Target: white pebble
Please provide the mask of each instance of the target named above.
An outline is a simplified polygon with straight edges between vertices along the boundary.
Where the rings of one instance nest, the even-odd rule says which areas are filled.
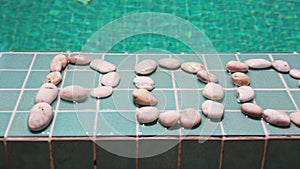
[[[35,103],[45,102],[49,104],[51,104],[56,98],[58,94],[58,89],[54,84],[50,83],[46,83],[42,85],[39,90],[35,98]]]
[[[87,98],[88,94],[87,90],[81,86],[77,85],[69,85],[71,86],[67,86],[62,89],[61,89],[60,93],[60,97],[64,100],[68,101],[81,102],[85,100]]]
[[[141,106],[153,106],[157,104],[157,99],[152,95],[151,94],[148,90],[144,89],[135,89],[132,93],[134,101],[135,101],[135,103]]]
[[[106,86],[116,87],[119,84],[120,80],[120,74],[117,72],[110,72],[102,76],[101,83]]]
[[[137,74],[142,75],[147,75],[152,73],[156,70],[157,66],[157,65],[156,61],[149,59],[145,59],[147,60],[144,60],[136,64],[134,69]]]
[[[44,82],[47,83],[51,83],[55,85],[56,85],[60,83],[62,79],[62,77],[61,73],[57,71],[52,71],[54,72],[50,72],[46,77]]]
[[[100,72],[101,73],[105,73],[112,72],[116,70],[116,66],[113,64],[109,62],[99,59],[95,59],[90,62],[90,67],[95,70]]]
[[[181,69],[185,71],[186,72],[195,74],[196,73],[201,70],[205,70],[205,66],[202,64],[198,62],[186,62],[181,64]]]
[[[201,107],[202,109],[203,114],[210,118],[214,119],[218,119],[219,121],[222,117],[224,112],[224,105],[218,102],[210,100],[207,100],[203,102]]]
[[[170,111],[166,111],[160,114],[159,116],[159,120],[162,125],[166,127],[170,127],[176,124],[178,121],[180,117],[180,113],[178,111],[172,110],[168,110]]]
[[[279,111],[271,109],[267,109],[265,110],[264,110],[263,114],[266,121],[274,125],[282,127],[286,127],[290,125],[290,119],[289,115],[286,115],[288,114],[282,111]]]
[[[202,92],[203,96],[209,99],[214,100],[221,100],[224,96],[224,90],[222,86],[218,84],[214,83],[209,83],[204,86],[206,87],[204,87]]]
[[[38,131],[39,131],[47,127],[51,121],[53,117],[53,113],[52,108],[48,103],[41,102],[43,103],[38,103],[31,108],[28,119],[28,126],[30,130],[35,132]]]
[[[257,58],[253,59],[249,59],[243,62],[249,66],[249,68],[256,69],[263,69],[268,68],[272,66],[272,63],[269,61],[265,59],[260,58]]]
[[[90,95],[95,98],[104,98],[110,96],[113,92],[113,90],[111,86],[100,86],[91,90]]]
[[[167,69],[177,69],[179,68],[181,64],[180,60],[173,58],[162,58],[164,59],[160,59],[158,62],[160,67]]]
[[[201,116],[199,112],[198,111],[198,110],[191,108],[186,108],[188,109],[184,109],[180,114],[180,125],[183,127],[187,128],[191,128],[197,125],[201,122]]]
[[[90,63],[91,62],[91,58],[88,56],[80,54],[81,55],[74,55],[69,57],[68,59],[69,63],[77,65],[86,65]]]
[[[216,83],[218,82],[218,78],[215,74],[211,73],[206,70],[201,70],[197,72],[197,76],[199,80],[205,83],[211,82]]]
[[[294,78],[296,79],[300,79],[300,69],[292,69],[289,71],[289,75]]]
[[[288,63],[289,62],[287,62],[283,60],[276,60],[272,62],[272,64],[273,68],[279,72],[285,73],[289,72],[291,68],[290,67]]]
[[[136,114],[137,120],[141,123],[150,123],[158,119],[159,115],[159,111],[156,107],[150,106],[147,106],[140,108],[136,110]]]
[[[239,87],[236,89],[237,101],[240,103],[246,102],[251,100],[255,97],[255,93],[253,89],[249,86],[242,86],[240,87]]]
[[[60,71],[65,68],[68,62],[68,60],[67,56],[66,56],[62,54],[59,54],[55,56],[52,60],[50,64],[50,70],[53,71]]]
[[[133,81],[136,87],[136,88],[141,89],[152,90],[154,87],[154,83],[153,79],[149,78],[151,77],[141,76],[136,76]]]
[[[254,117],[261,117],[261,114],[262,116],[264,110],[259,106],[255,104],[251,103],[243,103],[241,106],[241,110],[244,114]]]

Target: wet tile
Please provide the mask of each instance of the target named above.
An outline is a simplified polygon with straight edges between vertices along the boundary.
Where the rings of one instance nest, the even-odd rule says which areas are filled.
[[[21,88],[25,79],[26,75],[27,75],[27,71],[0,71],[0,81],[6,83],[0,83],[0,88]]]
[[[255,140],[257,141],[249,140],[226,140],[224,146],[224,155],[223,159],[222,168],[226,169],[239,168],[251,169],[256,168],[260,168],[263,154],[264,146],[264,140]]]
[[[139,54],[138,57],[138,61],[141,62],[142,60],[151,59],[157,61],[157,65],[158,63],[158,61],[163,58],[167,58],[170,56],[167,54],[156,54],[152,55],[151,53],[151,55],[147,54]]]
[[[95,116],[95,112],[58,112],[53,132],[53,136],[91,136],[93,135],[94,127]]]
[[[274,139],[270,140],[269,139],[268,145],[265,164],[265,169],[285,168],[294,169],[298,169],[300,165],[300,161],[298,160],[300,148],[300,140],[296,139]]]
[[[139,133],[137,133],[141,136],[153,136],[153,137],[165,135],[168,136],[179,136],[179,132],[180,128],[179,124],[172,126],[174,127],[167,128],[160,124],[158,120],[152,123],[147,124],[143,124],[139,123]]]
[[[121,76],[120,82],[116,88],[129,89],[134,89],[136,88],[133,82],[133,80],[136,76],[136,74],[132,71],[118,71],[119,75],[120,73],[120,78]]]
[[[21,91],[13,90],[7,90],[3,91],[0,91],[0,101],[1,99],[0,105],[0,109],[3,110],[13,110],[18,99],[20,92]]]
[[[219,82],[218,80],[218,83],[225,88],[233,88],[235,87],[232,81],[231,76],[227,71],[222,70],[220,71],[209,71],[214,74],[218,77]]]
[[[284,80],[289,88],[292,88],[299,89],[298,83],[299,79],[292,78],[289,74],[282,74],[282,75],[284,79]]]
[[[176,55],[176,54],[174,55],[173,53],[172,57],[180,60],[182,62],[180,63],[189,62],[198,62],[202,64],[204,64],[202,57],[202,54],[188,54]]]
[[[300,91],[290,91],[290,92],[298,107],[300,107]]]
[[[27,120],[29,115],[29,112],[17,112],[14,117],[12,124],[9,130],[8,136],[28,136],[35,137],[33,136],[44,137],[48,137],[49,135],[50,129],[52,124],[49,124],[48,127],[41,131],[37,132],[31,132],[28,128]]]
[[[239,112],[226,112],[224,113],[223,124],[224,130],[226,135],[265,135],[265,134],[262,127],[261,120],[259,119],[255,119],[245,116],[243,113]]]
[[[49,71],[31,71],[26,84],[25,87],[26,88],[40,88],[42,84],[44,84],[45,77],[48,75]]]
[[[104,169],[110,169],[129,168],[135,168],[136,162],[136,141],[134,140],[102,140],[96,142],[97,146],[96,150],[97,156],[97,163],[99,168]]]
[[[175,100],[174,91],[170,90],[153,90],[151,93],[157,98],[158,102],[156,106],[159,110],[176,110],[176,104]]]
[[[217,169],[219,166],[220,155],[221,147],[221,141],[209,140],[184,140],[182,143],[181,167],[182,169],[201,168],[206,169],[204,168],[211,169]]]
[[[8,124],[10,120],[11,116],[12,113],[10,112],[0,112],[0,138],[3,137],[6,131]]]
[[[90,141],[79,141],[73,140],[71,141],[53,141],[52,144],[53,151],[54,165],[55,168],[60,169],[70,168],[75,169],[89,168],[93,168],[94,164],[93,157],[93,143],[90,139]]]
[[[27,69],[29,68],[33,58],[34,54],[3,54],[0,58],[0,69]]]
[[[103,135],[122,136],[135,136],[136,134],[136,125],[135,112],[99,112],[98,115],[97,131],[97,135]]]
[[[237,100],[236,91],[234,90],[227,90],[226,89],[225,94],[224,98],[220,101],[225,107],[225,110],[239,110],[241,105],[241,104],[237,102]]]
[[[7,144],[11,167],[14,168],[30,169],[35,168],[50,168],[49,147],[48,142],[46,141],[9,141]]]
[[[257,104],[263,108],[264,109],[271,108],[269,109],[286,110],[295,110],[295,108],[287,92],[283,90],[278,90],[280,91],[255,91],[256,96],[255,97]]]

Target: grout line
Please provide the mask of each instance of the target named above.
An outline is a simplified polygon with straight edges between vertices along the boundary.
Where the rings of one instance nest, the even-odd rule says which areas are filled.
[[[223,162],[224,152],[225,140],[223,135],[222,137],[220,150],[220,154],[219,158],[220,156],[219,161],[219,169],[222,169]]]
[[[237,53],[236,52],[235,57],[238,62],[240,62],[240,60],[238,56],[239,53]]]
[[[49,155],[49,161],[50,169],[54,169],[55,168],[54,163],[53,149],[52,145],[52,141],[50,140],[48,141]]]
[[[93,144],[93,161],[94,167],[92,168],[97,169],[98,167],[97,154],[97,150],[96,152],[97,148],[96,142],[94,139]]]

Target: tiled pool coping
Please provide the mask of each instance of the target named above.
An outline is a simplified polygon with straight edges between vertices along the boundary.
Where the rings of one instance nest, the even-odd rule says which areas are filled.
[[[27,121],[28,113],[33,105],[33,99],[49,70],[50,60],[59,52],[2,52],[0,58],[0,141],[0,168],[7,168],[7,165],[17,169],[19,165],[25,168],[38,168],[65,168],[72,163],[73,167],[100,168],[118,168],[126,163],[127,168],[149,168],[162,160],[167,161],[160,168],[228,168],[232,167],[247,168],[272,168],[281,167],[298,168],[300,164],[296,158],[299,151],[300,137],[300,128],[293,124],[288,128],[279,128],[268,124],[262,119],[251,119],[242,114],[235,99],[234,87],[224,67],[229,60],[244,60],[248,58],[283,59],[289,62],[292,68],[300,68],[300,53],[231,53],[209,54],[119,54],[87,53],[93,58],[102,58],[116,64],[118,71],[121,75],[121,82],[110,98],[98,100],[88,98],[85,102],[75,105],[58,99],[52,104],[55,115],[51,125],[41,133],[31,133],[27,128]],[[156,60],[165,57],[175,57],[183,61],[199,61],[205,64],[206,68],[219,76],[221,85],[225,87],[226,98],[222,101],[225,105],[225,114],[222,121],[213,125],[213,131],[206,131],[204,127],[212,123],[202,115],[202,122],[200,126],[190,130],[179,128],[175,130],[167,130],[159,124],[145,126],[136,122],[134,112],[135,108],[130,97],[131,92],[134,88],[132,80],[135,75],[132,69],[135,63],[139,60],[150,58]],[[251,85],[256,93],[255,102],[264,108],[271,108],[291,112],[299,109],[300,103],[300,90],[295,79],[291,78],[288,74],[281,74],[271,69],[265,70],[251,70],[247,73],[251,79]],[[195,76],[186,73],[180,70],[168,71],[158,68],[157,72],[150,76],[155,80],[156,87],[153,93],[160,98],[157,106],[160,110],[181,109],[188,107],[199,109],[200,103],[206,100],[200,95],[204,84],[200,83]],[[155,157],[131,159],[117,156],[104,150],[95,143],[107,141],[114,145],[132,146],[135,157],[139,157],[143,148],[147,148],[149,140],[157,144],[161,142],[179,142],[172,149]],[[81,67],[69,65],[63,72],[63,80],[58,88],[75,83],[90,89],[98,85],[99,74],[86,66]],[[83,152],[87,155],[84,161],[80,160]],[[118,160],[121,164],[113,164],[113,160]],[[33,163],[37,159],[41,159],[41,163]],[[211,157],[204,156],[209,150]],[[36,153],[30,153],[31,149],[36,149]],[[69,56],[76,53],[64,52]],[[285,150],[284,146],[289,147],[289,153]],[[26,160],[26,164],[22,164],[22,160]],[[27,150],[24,146],[33,148]],[[207,140],[203,144],[200,140]]]

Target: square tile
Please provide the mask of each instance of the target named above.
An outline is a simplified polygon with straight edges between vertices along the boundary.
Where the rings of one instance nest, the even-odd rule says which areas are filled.
[[[206,84],[198,80],[197,76],[195,74],[191,74],[183,71],[176,71],[175,70],[174,75],[175,80],[176,88],[190,88],[194,89],[203,88],[205,85]]]
[[[136,63],[136,55],[106,55],[104,60],[109,62],[113,64],[117,67],[117,71],[120,70],[134,70],[134,67]]]
[[[288,88],[292,88],[299,89],[298,83],[299,79],[296,79],[292,77],[288,74],[282,74],[282,76],[284,79],[284,80],[286,83],[288,87]]]
[[[225,110],[240,110],[240,108],[241,104],[237,102],[236,90],[225,90],[225,95],[224,97],[220,102],[225,106]]]
[[[224,155],[223,159],[222,168],[226,169],[239,168],[247,169],[260,168],[262,160],[264,147],[264,140],[226,140],[224,146]]]
[[[47,70],[51,71],[50,70],[50,64],[53,58],[58,54],[63,54],[61,53],[55,53],[51,54],[37,54],[36,57],[35,61],[33,65],[32,69]],[[67,56],[69,55],[64,54]]]
[[[231,73],[230,75],[227,71],[222,70],[220,71],[218,70],[216,71],[212,70],[214,71],[209,71],[214,74],[218,77],[218,84],[219,84],[224,88],[234,88],[235,86],[232,81],[231,77]]]
[[[32,59],[34,55],[32,54],[3,54],[0,58],[0,69],[27,69],[29,68],[32,61]]]
[[[139,143],[139,168],[142,169],[150,169],[157,168],[157,164],[159,164],[159,168],[162,169],[177,169],[178,151],[178,144],[179,140],[154,140],[149,139],[145,140],[140,140]]]
[[[30,169],[35,168],[50,168],[50,166],[49,145],[47,141],[9,141],[7,144],[8,148],[8,152],[10,160],[11,167],[14,168]]]
[[[11,116],[12,113],[10,112],[0,112],[0,138],[3,137],[6,131],[8,124],[10,120]]]
[[[206,117],[201,112],[201,117],[202,117],[200,125],[194,127],[190,129],[188,128],[182,128],[181,132],[182,134],[182,136],[188,136],[192,135],[197,136],[220,136],[222,135],[222,131],[220,127],[220,122],[211,120]]]
[[[68,71],[66,77],[64,81],[64,88],[65,86],[74,85],[79,85],[85,88],[94,88],[98,86],[99,82],[99,73],[95,71],[89,70],[87,71],[78,70],[74,71]]]
[[[298,68],[298,69],[300,68],[299,63],[300,54],[292,54],[286,53],[288,54],[272,54],[273,59],[276,60],[284,60],[288,62],[291,68]]]
[[[132,90],[114,90],[112,95],[111,96],[106,98],[100,99],[100,110],[135,110],[136,107],[135,107],[132,96]]]
[[[292,121],[289,127],[281,127],[275,126],[265,121],[264,121],[266,125],[265,125],[267,129],[267,131],[269,134],[270,135],[298,135],[300,134],[300,130],[299,126],[295,125]],[[292,112],[286,112],[288,115]]]
[[[0,145],[0,168],[4,168],[2,169],[8,168],[7,160],[6,159],[4,147],[4,144],[1,140]]]
[[[182,62],[180,63],[189,62],[198,62],[202,64],[204,64],[202,57],[202,54],[184,54],[180,55],[172,55],[172,57],[180,60]]]
[[[223,120],[222,120],[225,133],[225,135],[265,135],[265,134],[262,127],[261,120],[259,119],[255,119],[248,117],[241,112],[226,112],[225,111]]]
[[[188,108],[200,109],[201,108],[201,104],[206,100],[203,96],[202,94],[202,90],[177,90],[177,94],[179,107],[181,110]]]
[[[253,88],[284,88],[284,86],[281,79],[280,78],[277,71],[271,70],[249,70],[247,74],[249,76],[250,80],[250,86]]]
[[[136,88],[133,82],[133,80],[136,76],[136,74],[132,71],[118,71],[119,75],[120,73],[120,78],[121,76],[120,82],[116,88],[129,89],[134,89]]]
[[[155,84],[155,88],[173,88],[172,80],[172,76],[170,72],[168,71],[157,71],[154,73],[152,73],[149,77],[153,79]]]
[[[116,136],[135,136],[136,134],[136,123],[135,112],[100,112],[98,113],[97,132],[97,136],[101,135]]]
[[[58,169],[64,169],[68,168],[77,169],[88,168],[92,169],[94,165],[93,154],[93,142],[91,141],[79,141],[74,140],[70,141],[53,141],[52,143],[54,163],[54,167]]]
[[[32,137],[36,136],[41,137],[48,137],[49,135],[50,130],[52,123],[52,121],[44,130],[37,132],[31,132],[28,127],[28,121],[27,121],[29,114],[29,112],[16,112],[16,113],[13,120],[12,124],[9,130],[8,136],[27,136]]]
[[[183,141],[182,142],[182,146],[181,165],[181,169],[201,168],[206,169],[217,169],[219,166],[220,155],[221,147],[221,141],[210,140],[206,140],[204,143],[203,140],[185,140]]]
[[[258,105],[262,107],[264,109],[271,108],[269,109],[286,110],[295,110],[295,108],[287,92],[283,90],[279,90],[277,91],[255,91],[255,95],[256,93],[255,99]]]
[[[101,140],[96,142],[97,146],[96,150],[97,156],[97,162],[98,168],[105,169],[110,169],[131,168],[135,168],[136,162],[136,141],[134,140]]]
[[[6,83],[0,83],[0,88],[21,88],[25,79],[26,75],[27,75],[27,71],[0,71],[0,81]]]
[[[157,98],[158,102],[156,106],[159,110],[176,110],[176,104],[175,100],[174,91],[172,90],[154,90],[150,93],[156,98]]]
[[[92,136],[94,132],[94,130],[95,112],[58,112],[53,132],[53,136]]]
[[[13,110],[18,99],[20,92],[21,91],[13,90],[7,90],[3,91],[0,91],[0,101],[1,99],[0,105],[0,109],[3,110]]]
[[[85,100],[81,102],[75,103],[71,101],[67,101],[62,99],[60,101],[59,110],[68,110],[72,111],[76,110],[74,111],[85,110],[92,111],[96,110],[96,105],[97,99],[93,98],[89,96],[85,99]],[[55,108],[54,106],[53,108]],[[89,91],[88,92],[89,94]]]
[[[149,59],[157,61],[157,65],[158,63],[158,61],[163,58],[168,58],[169,56],[169,54],[152,54],[154,55],[150,54],[152,55],[146,54],[138,54],[138,62],[140,62],[144,60]]]
[[[214,70],[212,69],[221,70],[226,70],[225,67],[227,63],[228,62],[232,60],[236,60],[236,58],[234,54],[207,54],[205,55],[204,55],[206,62],[208,70]]]
[[[298,139],[273,139],[268,141],[268,145],[265,164],[265,169],[285,168],[294,169],[298,169],[300,165],[299,157],[300,147],[300,140]]]
[[[299,109],[300,107],[300,91],[290,91],[291,94],[298,107]]]

